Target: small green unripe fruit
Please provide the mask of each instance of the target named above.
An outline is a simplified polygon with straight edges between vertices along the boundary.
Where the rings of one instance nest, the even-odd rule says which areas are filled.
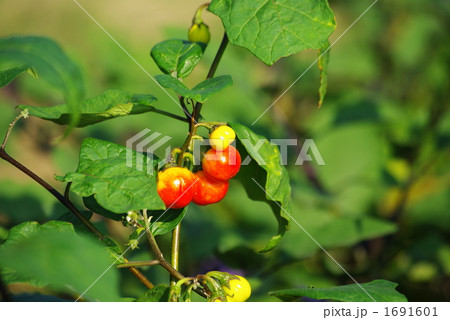
[[[210,36],[209,27],[205,24],[204,23],[196,24],[194,23],[190,28],[188,32],[188,37],[189,41],[194,42],[199,42],[203,43],[208,44],[210,40]]]

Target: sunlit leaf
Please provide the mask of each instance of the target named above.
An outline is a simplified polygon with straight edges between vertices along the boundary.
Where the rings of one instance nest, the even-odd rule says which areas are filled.
[[[235,130],[238,140],[237,147],[243,162],[249,155],[252,159],[249,164],[243,164],[237,177],[243,185],[249,197],[253,200],[266,202],[270,205],[278,223],[278,232],[260,252],[266,252],[274,248],[279,242],[288,229],[290,217],[289,216],[291,209],[290,205],[291,189],[289,182],[289,177],[286,170],[281,164],[281,156],[277,146],[273,145],[264,137],[256,134],[248,128],[238,123],[233,123],[229,125]]]
[[[158,159],[151,159],[144,155],[122,146],[109,142],[92,138],[86,138],[81,145],[79,165],[76,171],[68,173],[63,177],[58,177],[59,181],[72,182],[71,191],[83,197],[94,196],[99,205],[113,213],[122,214],[132,210],[139,210],[143,209],[158,210],[166,208],[156,191],[156,176],[153,172],[154,161]]]
[[[188,76],[199,62],[203,55],[203,51],[199,43],[175,39],[171,39],[159,43],[154,46],[150,52],[151,56],[161,70],[166,74],[172,75],[176,78],[184,78]]]
[[[98,96],[84,100],[81,104],[79,111],[79,121],[76,126],[83,127],[101,122],[107,120],[134,114],[137,114],[154,111],[153,102],[157,100],[153,95],[143,95],[133,94],[117,89],[110,89]],[[25,105],[20,105],[17,107],[23,110],[28,109],[30,115],[54,122],[58,124],[65,125],[70,124],[71,110],[67,104],[63,104],[49,107],[37,107]]]
[[[267,65],[271,65],[280,58],[308,49],[320,49],[336,27],[333,13],[326,0],[279,0],[275,1],[263,0],[242,1],[232,0],[213,0],[209,6],[209,10],[220,17],[224,26],[230,42],[243,47],[247,49]]]

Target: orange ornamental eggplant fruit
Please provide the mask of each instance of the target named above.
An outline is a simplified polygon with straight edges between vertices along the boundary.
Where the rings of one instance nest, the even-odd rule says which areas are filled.
[[[178,209],[183,208],[189,204],[192,200],[195,192],[195,186],[197,179],[192,172],[185,168],[179,167],[171,167],[158,173],[157,190],[158,194],[165,204],[167,208]]]
[[[198,205],[206,205],[216,203],[222,200],[225,196],[228,190],[229,185],[229,181],[223,181],[212,179],[206,176],[203,171],[199,171],[195,173],[195,177],[198,179],[196,184],[195,191],[193,198],[193,202]]]
[[[239,153],[237,149],[230,145],[227,149],[223,150],[216,150],[212,148],[206,152],[202,161],[202,167],[205,174],[209,178],[218,180],[222,181],[226,181],[234,177],[238,172],[240,168],[241,164],[241,158]]]

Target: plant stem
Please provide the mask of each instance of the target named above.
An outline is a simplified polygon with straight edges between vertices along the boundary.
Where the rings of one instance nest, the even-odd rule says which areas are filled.
[[[225,32],[220,45],[212,64],[207,75],[206,79],[208,79],[213,78],[221,59],[228,44],[228,38],[226,33]],[[199,121],[201,109],[203,104],[199,102],[197,102],[194,108],[193,114],[192,117],[193,117],[195,122],[197,123]]]
[[[180,280],[185,278],[182,274],[173,268],[165,259],[150,229],[147,213],[147,210],[142,210],[143,213],[145,225],[145,232],[151,248],[157,259],[162,267],[163,267],[176,279]]]
[[[179,248],[180,224],[178,224],[172,233],[171,265],[165,260],[149,228],[146,211],[143,211],[146,227],[147,237],[153,252],[154,252],[161,265],[168,270],[171,275],[171,286],[175,285],[177,279],[179,280],[185,278],[178,272],[179,256]],[[203,104],[198,102],[193,107],[192,114],[188,117],[189,125],[189,133],[182,147],[178,157],[177,165],[181,166],[183,161],[185,152],[189,149],[193,138],[196,134],[201,109]],[[214,75],[228,43],[228,38],[225,32],[222,41],[206,77],[206,79],[211,79]],[[187,109],[184,101],[184,97],[180,97],[180,103],[186,114]],[[205,297],[205,293],[196,289],[195,291],[204,297]]]
[[[180,238],[180,234],[181,222],[173,229],[172,233],[172,237],[171,258],[171,264],[174,269],[177,270],[179,269],[179,252]],[[172,276],[171,281],[171,286],[175,285],[176,283],[175,279]]]
[[[200,6],[199,7],[196,12],[193,19],[193,23],[198,24],[203,23],[203,21],[201,17],[202,11],[209,6],[210,3],[208,2],[206,3],[205,3]]]
[[[128,267],[128,270],[142,283],[149,289],[150,289],[154,288],[154,284],[148,280],[149,279],[138,270],[134,267]],[[128,261],[127,259],[126,261]]]
[[[189,131],[188,136],[185,141],[181,149],[180,156],[177,164],[181,167],[181,162],[183,158],[183,154],[187,151],[192,141],[192,137],[196,135],[197,127],[200,116],[201,109],[203,104],[198,102],[194,105],[192,114],[189,119]],[[216,71],[225,50],[229,41],[225,32],[224,35],[215,57],[210,68],[208,73],[205,79],[209,79],[213,77]],[[180,102],[182,101],[183,97],[181,97]]]
[[[151,248],[157,259],[160,265],[168,271],[172,277],[178,280],[183,280],[190,281],[178,271],[172,267],[172,265],[167,262],[164,257],[150,229],[149,222],[147,214],[147,210],[142,210],[144,219],[146,231],[145,232]],[[202,289],[197,288],[193,290],[202,297],[207,298],[206,294]]]
[[[189,119],[174,114],[166,111],[154,108],[153,111],[153,112],[167,116],[180,121],[185,122],[189,122]]]
[[[207,75],[206,79],[208,79],[213,78],[221,59],[228,44],[228,38],[226,33],[224,33],[222,40],[215,57]]]
[[[137,267],[152,266],[160,264],[161,263],[157,260],[151,260],[149,261],[136,261],[128,262],[116,265],[117,268],[130,268]]]

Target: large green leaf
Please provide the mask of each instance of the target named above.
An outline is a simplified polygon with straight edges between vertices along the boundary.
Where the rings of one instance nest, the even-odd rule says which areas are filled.
[[[159,43],[154,46],[150,52],[151,56],[161,70],[163,72],[177,78],[184,78],[188,76],[199,62],[203,55],[203,51],[199,43],[175,39],[171,39]]]
[[[132,94],[118,89],[110,89],[98,96],[87,99],[82,102],[79,109],[80,117],[76,127],[83,127],[110,119],[135,114],[150,112],[156,109],[152,105],[157,99],[151,95]],[[49,107],[37,107],[25,105],[19,105],[18,108],[29,110],[29,114],[43,119],[49,120],[58,124],[65,125],[69,124],[71,119],[71,110],[67,104],[63,104]]]
[[[188,99],[192,99],[199,102],[204,103],[208,98],[217,93],[221,91],[227,87],[232,85],[233,83],[231,76],[227,75],[224,75],[209,79],[203,81],[190,90],[181,82],[177,79],[171,76],[167,75],[157,75],[155,78],[161,86],[171,89],[180,95]]]
[[[268,294],[275,296],[284,301],[292,301],[302,297],[306,297],[314,299],[322,300],[324,299],[329,300],[349,302],[373,302],[374,299],[377,302],[406,302],[407,300],[405,296],[394,289],[398,286],[398,284],[385,280],[375,280],[368,283],[361,283],[360,286],[356,284],[325,288],[299,288],[282,290],[270,292]]]
[[[384,148],[386,147],[382,131],[378,125],[365,122],[346,123],[337,121],[351,121],[351,117],[347,116],[343,120],[337,119],[335,121],[338,126],[331,131],[323,133],[313,140],[327,165],[316,166],[319,179],[327,189],[333,192],[341,192],[352,184],[359,183],[375,185],[380,177],[381,171],[385,156]]]
[[[17,281],[45,284],[54,289],[78,296],[86,291],[84,298],[92,300],[115,301],[119,300],[118,287],[119,283],[117,270],[113,269],[103,273],[111,264],[111,259],[103,246],[96,240],[75,234],[72,225],[66,222],[58,221],[52,221],[40,226],[35,222],[26,222],[11,229],[7,240],[0,247],[0,266],[9,270],[13,270],[18,277]],[[10,279],[8,282],[17,282]],[[97,279],[101,274],[102,278]]]
[[[49,230],[68,231],[73,230],[73,227],[69,223],[57,221],[50,221],[42,225],[35,221],[26,221],[14,227],[10,230],[7,238],[0,248],[14,247],[16,243],[37,235],[41,232],[44,232]],[[7,266],[1,268],[1,273],[2,277],[6,283],[28,283],[37,286],[42,286],[46,284],[41,279],[37,279],[27,274],[20,274],[13,269]]]
[[[21,65],[23,66],[18,66],[2,70],[0,70],[0,87],[6,86],[7,85],[19,75],[23,72],[28,70],[31,68],[27,65]]]
[[[2,247],[7,247],[12,246],[19,242],[34,236],[41,232],[45,232],[49,230],[56,230],[60,232],[70,231],[74,231],[72,224],[62,221],[50,221],[42,225],[35,221],[28,221],[15,226],[9,230],[9,234],[6,240],[2,245]]]
[[[47,38],[35,36],[14,36],[12,37],[0,39],[0,69],[21,65],[26,65],[32,68],[37,75],[52,86],[61,91],[64,97],[69,109],[74,116],[70,125],[75,125],[78,118],[78,108],[84,96],[84,88],[82,75],[80,70],[58,45],[52,40]]]
[[[237,177],[243,185],[248,195],[252,200],[259,201],[263,201],[269,204],[273,211],[278,222],[278,234],[272,237],[268,244],[259,252],[266,252],[274,248],[279,242],[289,227],[290,215],[291,188],[287,171],[281,164],[281,157],[277,146],[273,145],[264,137],[256,134],[248,128],[238,123],[229,124],[234,130],[238,139],[237,148],[242,158],[243,164]],[[253,160],[248,164],[244,163],[248,155]]]
[[[233,0],[213,0],[209,6],[209,10],[221,18],[229,40],[233,44],[241,46],[247,49],[267,65],[271,65],[280,58],[307,49],[321,49],[324,43],[335,29],[336,25],[333,13],[326,0],[245,0],[241,1]]]
[[[83,197],[94,195],[99,205],[112,212],[119,214],[133,210],[147,209],[152,210],[160,210],[166,207],[158,195],[156,189],[156,174],[152,174],[155,159],[151,159],[144,155],[116,144],[92,138],[86,138],[81,145],[79,165],[76,171],[68,173],[63,177],[56,177],[61,181],[72,182],[71,191]]]

